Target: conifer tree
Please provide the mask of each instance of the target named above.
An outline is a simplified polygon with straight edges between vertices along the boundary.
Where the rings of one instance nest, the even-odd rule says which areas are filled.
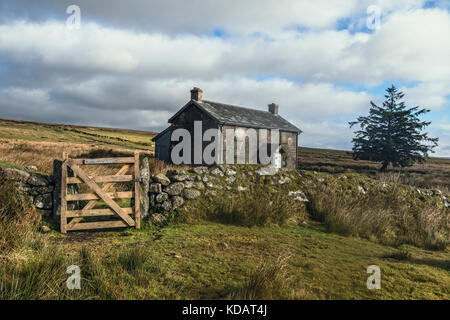
[[[432,122],[426,121],[421,121],[419,117],[431,111],[417,107],[408,108],[403,100],[404,94],[393,85],[386,90],[385,100],[381,107],[370,101],[371,107],[368,116],[357,117],[357,121],[349,122],[350,127],[359,124],[360,130],[356,131],[353,140],[353,159],[368,160],[383,163],[379,171],[385,171],[390,163],[395,167],[403,167],[410,166],[416,162],[423,162],[437,145],[438,138],[431,138],[423,130]]]

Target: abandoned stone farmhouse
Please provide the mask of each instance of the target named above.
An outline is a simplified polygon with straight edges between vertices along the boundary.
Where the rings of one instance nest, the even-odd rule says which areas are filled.
[[[200,88],[194,87],[191,91],[191,100],[169,119],[170,126],[156,136],[152,139],[155,143],[155,157],[166,162],[171,163],[171,152],[173,147],[177,142],[171,141],[172,134],[175,129],[182,128],[188,130],[191,134],[192,139],[194,139],[194,121],[201,121],[202,125],[202,134],[207,130],[211,128],[218,129],[220,133],[218,154],[226,155],[227,144],[225,132],[228,130],[234,130],[236,136],[247,136],[247,130],[253,129],[258,133],[257,138],[259,139],[259,131],[264,130],[269,133],[265,143],[258,142],[258,149],[263,145],[268,148],[268,153],[270,157],[274,157],[275,166],[280,168],[295,169],[297,166],[297,154],[298,136],[302,131],[278,114],[279,105],[272,103],[268,105],[268,111],[263,111],[221,103],[203,100],[203,92]],[[279,131],[278,137],[279,141],[273,141],[269,131],[274,129]],[[274,154],[271,154],[270,143],[276,143],[277,148]],[[202,148],[205,148],[210,142],[203,142]],[[248,153],[248,143],[245,146],[245,152]],[[232,147],[237,148],[234,142]],[[192,143],[192,151],[194,148],[194,143]],[[246,160],[250,157],[246,154]],[[226,159],[224,156],[219,159]],[[189,163],[195,163],[193,160]],[[260,162],[258,157],[257,162]]]

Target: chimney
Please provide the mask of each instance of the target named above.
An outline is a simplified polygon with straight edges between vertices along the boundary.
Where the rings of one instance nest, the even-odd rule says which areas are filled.
[[[268,111],[273,114],[276,115],[278,115],[278,108],[279,108],[278,104],[272,103],[268,105]]]
[[[191,100],[200,101],[202,101],[203,93],[203,92],[200,88],[196,87],[195,87],[190,91],[191,93]]]

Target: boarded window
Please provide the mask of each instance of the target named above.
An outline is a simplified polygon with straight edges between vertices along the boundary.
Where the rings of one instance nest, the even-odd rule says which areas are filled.
[[[289,140],[289,136],[291,135],[287,132],[281,132],[281,144],[288,144]]]

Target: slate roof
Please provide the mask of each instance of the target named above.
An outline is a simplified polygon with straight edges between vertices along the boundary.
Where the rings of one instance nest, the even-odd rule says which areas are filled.
[[[203,100],[201,101],[193,101],[194,103],[222,124],[256,128],[277,129],[286,131],[297,132],[299,135],[302,131],[298,128],[280,116],[279,115],[275,115],[267,111],[258,110],[221,103]]]
[[[298,134],[302,133],[302,131],[285,119],[278,115],[275,115],[267,111],[264,111],[243,107],[204,100],[200,101],[191,100],[174,115],[167,122],[172,123],[174,119],[188,107],[192,104],[196,105],[198,107],[220,123],[220,124],[254,128],[274,129],[278,129],[282,131],[296,132]],[[174,127],[170,126],[151,140],[155,141],[168,130]]]

